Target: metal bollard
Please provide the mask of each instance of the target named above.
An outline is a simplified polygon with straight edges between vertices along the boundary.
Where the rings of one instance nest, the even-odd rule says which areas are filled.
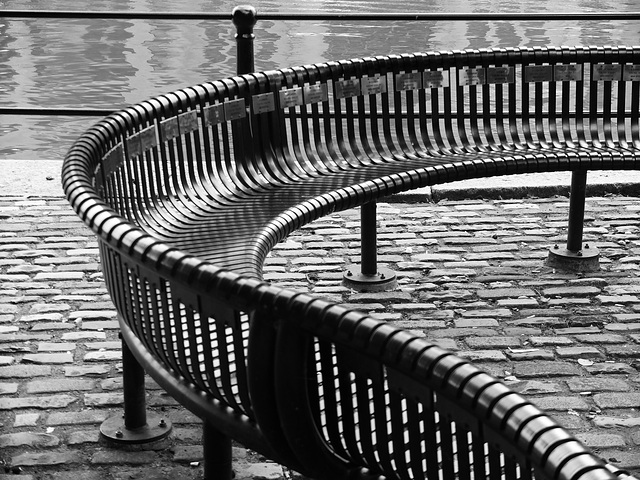
[[[234,8],[232,12],[232,19],[237,31],[235,36],[237,48],[237,74],[240,75],[250,73],[255,71],[254,54],[254,39],[253,28],[257,21],[257,13],[254,7],[247,5],[242,5]]]

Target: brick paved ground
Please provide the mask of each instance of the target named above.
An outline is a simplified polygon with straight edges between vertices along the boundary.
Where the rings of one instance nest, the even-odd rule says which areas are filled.
[[[411,330],[469,358],[533,400],[608,460],[640,473],[640,376],[635,368],[640,365],[640,199],[614,196],[588,199],[585,239],[602,250],[602,271],[593,274],[567,275],[542,265],[550,242],[564,243],[567,198],[449,201],[432,204],[380,204],[379,259],[399,272],[399,288],[393,292],[372,295],[350,292],[339,285],[344,264],[359,260],[358,214],[355,210],[327,217],[297,232],[275,250],[266,267],[266,279],[341,301]],[[0,459],[28,479],[198,479],[202,468],[190,465],[200,457],[198,420],[152,385],[148,403],[172,419],[176,427],[171,438],[146,450],[110,448],[98,438],[98,425],[109,415],[118,411],[121,400],[121,361],[115,313],[102,283],[96,242],[61,198],[0,197]],[[237,446],[237,478],[291,478],[290,473]]]

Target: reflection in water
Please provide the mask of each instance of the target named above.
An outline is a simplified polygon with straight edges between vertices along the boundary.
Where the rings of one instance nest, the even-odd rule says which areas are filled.
[[[22,19],[0,20],[0,104],[8,106],[83,107],[121,107],[162,93],[235,73],[235,34],[232,22],[143,21]],[[256,66],[258,70],[358,57],[432,50],[553,45],[636,45],[640,22],[552,22],[532,21],[510,22],[334,22],[279,22],[260,20],[256,28]],[[253,2],[259,12],[383,12],[391,10],[410,12],[485,12],[638,11],[636,0],[403,0],[392,4],[385,0],[257,0]],[[0,158],[61,158],[72,142],[92,119],[13,117],[0,115]],[[230,12],[239,0],[105,0],[99,3],[77,0],[0,0],[0,9],[123,10],[146,11],[205,11]]]

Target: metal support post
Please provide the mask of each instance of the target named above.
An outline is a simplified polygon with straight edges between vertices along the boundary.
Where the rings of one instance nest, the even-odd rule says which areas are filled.
[[[146,407],[144,370],[133,355],[123,339],[122,345],[123,379],[124,407],[124,415],[118,415],[111,417],[103,422],[100,428],[101,434],[107,439],[117,443],[130,444],[147,443],[163,439],[169,435],[172,429],[171,422],[162,416],[147,412]]]
[[[377,271],[377,211],[377,204],[374,202],[369,202],[361,207],[361,273],[364,275],[376,275]]]
[[[587,171],[576,171],[572,173],[570,200],[568,229],[567,242],[567,250],[574,252],[578,252],[582,250],[582,240],[584,224],[584,215],[586,195],[586,191]]]
[[[586,170],[572,172],[567,242],[566,249],[561,249],[557,244],[548,251],[547,265],[563,270],[576,272],[595,271],[599,270],[599,253],[598,249],[588,244],[583,244],[583,234],[587,176]]]
[[[250,73],[255,71],[254,56],[254,39],[253,28],[257,21],[256,11],[254,7],[246,5],[235,7],[232,12],[232,16],[233,22],[236,27],[237,32],[235,36],[237,48],[237,74],[240,75]]]
[[[343,284],[346,286],[355,290],[368,292],[390,290],[396,287],[397,283],[395,273],[391,270],[387,268],[378,267],[377,262],[377,227],[376,202],[372,201],[361,206],[361,263],[359,267],[355,265],[348,268],[343,275]]]
[[[232,461],[232,446],[231,439],[225,435],[205,420],[203,423],[203,442],[204,464],[204,480],[230,480],[233,478]]]

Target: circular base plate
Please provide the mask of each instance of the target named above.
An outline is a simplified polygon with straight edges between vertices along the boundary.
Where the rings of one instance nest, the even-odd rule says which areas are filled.
[[[100,427],[101,434],[107,439],[116,443],[131,444],[138,444],[147,443],[163,439],[171,433],[172,425],[170,421],[163,417],[158,415],[147,413],[147,425],[133,429],[125,428],[123,416],[114,416],[109,418],[102,423]]]
[[[579,252],[575,252],[564,249],[554,247],[549,249],[549,253],[547,258],[546,265],[563,270],[573,272],[591,272],[600,270],[599,257],[599,252],[597,248],[585,248]]]
[[[397,286],[396,275],[392,270],[385,268],[379,268],[375,275],[363,274],[360,270],[360,265],[353,265],[346,270],[343,275],[343,285],[356,291],[369,292],[374,292],[392,290]]]

